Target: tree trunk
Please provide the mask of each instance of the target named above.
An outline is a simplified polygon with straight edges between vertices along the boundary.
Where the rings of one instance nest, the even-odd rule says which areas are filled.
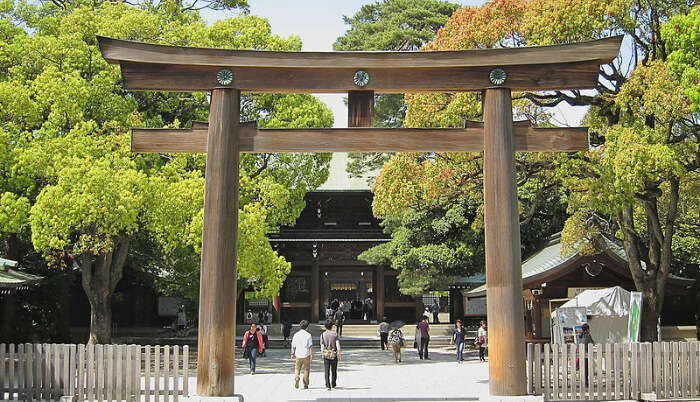
[[[98,297],[93,299],[90,304],[91,306],[91,314],[89,344],[98,344],[111,343],[112,331],[112,311],[111,306],[113,293],[111,293],[105,297]]]
[[[121,280],[128,250],[129,240],[127,236],[121,236],[114,239],[115,248],[111,251],[97,256],[85,254],[81,257],[81,263],[82,285],[90,303],[91,309],[91,322],[89,344],[111,343],[112,331],[112,299],[117,283]]]
[[[657,327],[661,312],[660,310],[661,304],[658,300],[659,296],[656,289],[651,287],[643,290],[642,313],[640,327],[640,341],[645,342],[652,342],[659,341]]]

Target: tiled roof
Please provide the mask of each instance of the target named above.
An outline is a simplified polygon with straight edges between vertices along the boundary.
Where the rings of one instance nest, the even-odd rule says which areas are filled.
[[[550,239],[547,245],[540,251],[534,254],[522,263],[522,278],[524,283],[530,278],[556,269],[573,259],[578,257],[578,253],[571,251],[561,255],[561,239],[560,234],[555,234]],[[605,237],[606,248],[603,252],[626,262],[627,258],[624,249]],[[669,276],[670,281],[689,286],[695,283],[693,279],[679,277],[671,274]],[[486,289],[486,285],[483,285],[470,291],[467,295],[480,296]]]
[[[22,272],[8,268],[17,266],[17,261],[14,261],[0,258],[0,290],[19,289],[35,283],[43,279],[42,277]]]

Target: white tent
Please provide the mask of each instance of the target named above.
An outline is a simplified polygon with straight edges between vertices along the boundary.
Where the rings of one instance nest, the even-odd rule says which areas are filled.
[[[559,325],[560,309],[585,308],[588,322],[593,340],[597,343],[606,343],[629,342],[628,327],[630,300],[630,292],[618,286],[596,290],[586,290],[564,304],[552,313],[552,320],[554,325]]]

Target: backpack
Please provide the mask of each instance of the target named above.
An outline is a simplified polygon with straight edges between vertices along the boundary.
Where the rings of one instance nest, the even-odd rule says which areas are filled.
[[[322,354],[325,359],[331,360],[335,360],[337,357],[337,351],[335,343],[335,341],[331,342],[332,344],[333,342],[333,349],[329,348],[329,345],[326,344],[326,336],[325,336],[328,331],[326,331],[321,335],[320,340],[321,343],[324,347],[323,352]]]

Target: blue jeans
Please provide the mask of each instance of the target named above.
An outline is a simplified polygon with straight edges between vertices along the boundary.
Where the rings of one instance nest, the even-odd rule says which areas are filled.
[[[255,372],[256,366],[256,358],[258,354],[258,350],[256,349],[251,349],[250,352],[249,362],[250,370],[251,372]]]
[[[457,361],[462,361],[463,359],[463,353],[464,343],[465,342],[455,343],[457,355]]]

